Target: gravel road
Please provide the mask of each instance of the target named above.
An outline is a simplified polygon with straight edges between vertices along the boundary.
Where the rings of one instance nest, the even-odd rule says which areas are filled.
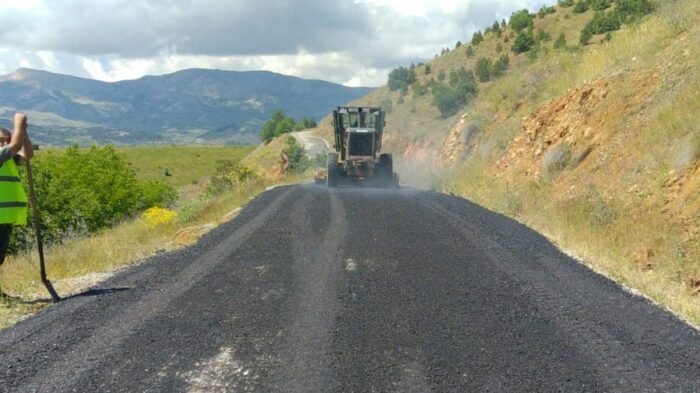
[[[329,142],[322,138],[313,135],[311,131],[301,131],[299,132],[292,132],[291,134],[304,148],[305,152],[307,156],[313,159],[318,155],[322,155],[325,157],[327,153],[331,151],[331,147]]]
[[[540,235],[513,221],[458,198],[416,190],[327,189],[308,185],[273,188],[250,203],[236,219],[210,232],[195,246],[154,257],[115,276],[88,293],[67,300],[0,333],[0,392],[353,392],[700,392],[700,334],[668,313],[585,268],[556,249]]]

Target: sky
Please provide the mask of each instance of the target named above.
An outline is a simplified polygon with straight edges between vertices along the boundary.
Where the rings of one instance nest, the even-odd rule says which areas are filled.
[[[7,74],[21,67],[38,69],[107,81],[134,79],[147,75],[161,75],[189,68],[213,68],[227,70],[265,70],[311,79],[322,79],[350,86],[379,86],[385,84],[388,73],[396,67],[430,60],[445,47],[453,48],[457,41],[468,42],[475,31],[480,30],[520,9],[538,10],[542,4],[553,4],[554,0],[434,0],[424,1],[390,0],[61,0],[0,0],[0,74]]]

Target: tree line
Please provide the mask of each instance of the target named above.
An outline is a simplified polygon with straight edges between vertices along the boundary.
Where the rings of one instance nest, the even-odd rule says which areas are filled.
[[[275,110],[270,117],[264,124],[260,131],[261,139],[266,143],[278,136],[295,131],[300,131],[311,128],[315,128],[317,126],[317,122],[314,118],[306,117],[300,120],[295,120],[292,118],[285,115],[283,111],[279,110]]]

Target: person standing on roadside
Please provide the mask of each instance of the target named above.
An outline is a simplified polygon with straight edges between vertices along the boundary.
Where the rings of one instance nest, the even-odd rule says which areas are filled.
[[[27,117],[23,114],[17,113],[14,118],[14,130],[8,138],[8,130],[4,129],[0,130],[0,266],[4,263],[14,225],[26,225],[27,217],[27,196],[19,179],[18,165],[25,159],[31,159],[33,155],[33,147],[28,135],[27,126]]]

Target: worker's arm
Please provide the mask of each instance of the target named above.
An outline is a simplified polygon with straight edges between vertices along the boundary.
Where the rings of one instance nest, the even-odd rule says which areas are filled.
[[[9,150],[10,156],[13,156],[19,153],[23,148],[28,140],[27,135],[27,116],[21,113],[16,113],[14,119],[14,131],[12,135],[10,143],[6,146]]]
[[[25,142],[18,154],[19,154],[20,158],[24,160],[28,160],[33,158],[34,151],[33,146],[33,144],[30,139],[28,134],[27,132]]]

